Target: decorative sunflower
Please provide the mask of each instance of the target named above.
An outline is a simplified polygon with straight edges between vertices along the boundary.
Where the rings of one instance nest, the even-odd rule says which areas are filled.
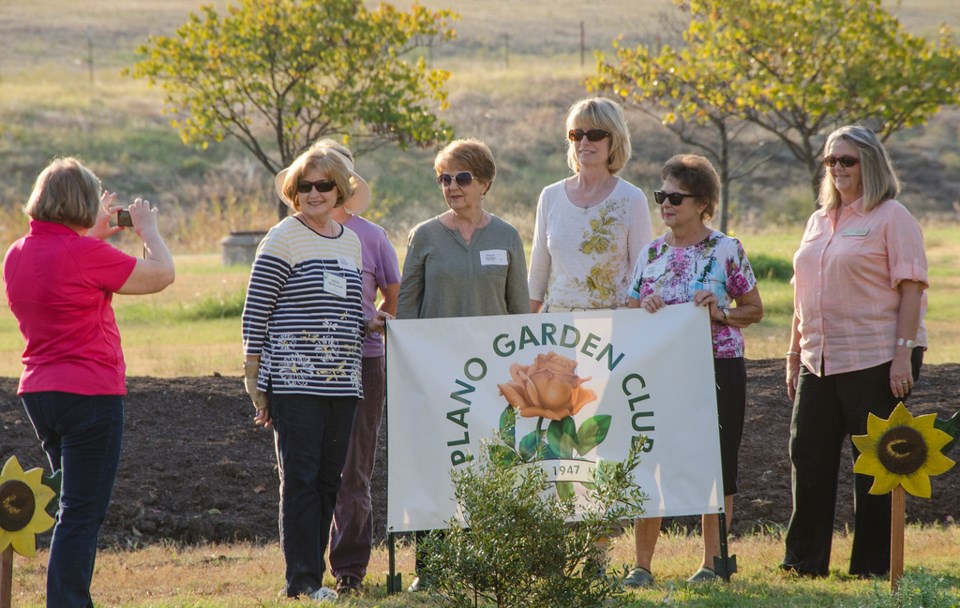
[[[13,456],[5,464],[0,475],[0,553],[12,545],[14,551],[25,557],[33,557],[36,553],[35,535],[51,528],[54,524],[54,520],[45,510],[47,503],[57,495],[53,490],[45,485],[42,480],[42,469],[36,468],[24,472],[17,458]]]
[[[929,477],[946,472],[956,463],[942,454],[942,449],[953,439],[950,435],[934,427],[935,413],[913,417],[901,401],[886,421],[872,414],[868,416],[866,435],[853,436],[852,440],[861,453],[854,464],[854,472],[875,476],[869,494],[880,495],[890,492],[900,484],[908,493],[928,499],[931,495],[931,485]]]

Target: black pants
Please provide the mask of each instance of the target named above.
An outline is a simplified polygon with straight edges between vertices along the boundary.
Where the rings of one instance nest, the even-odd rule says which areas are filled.
[[[787,531],[785,556],[782,566],[808,575],[827,576],[829,569],[842,441],[849,435],[865,435],[868,413],[887,419],[900,400],[889,390],[890,362],[872,368],[820,377],[801,367],[791,424],[790,452],[793,483],[793,511]],[[890,562],[890,494],[875,496],[868,493],[873,476],[855,474],[854,507],[855,512],[854,537],[849,573],[858,576],[882,576],[888,574]],[[911,358],[914,380],[918,378],[923,356],[923,348],[914,348]],[[853,445],[854,461],[860,453]]]
[[[308,594],[321,588],[325,569],[324,556],[330,535],[330,529],[355,415],[357,399],[353,397],[325,397],[301,394],[285,395],[271,394],[269,404],[275,435],[275,443],[280,476],[280,511],[279,522],[281,549],[286,563],[286,595],[292,597]]]

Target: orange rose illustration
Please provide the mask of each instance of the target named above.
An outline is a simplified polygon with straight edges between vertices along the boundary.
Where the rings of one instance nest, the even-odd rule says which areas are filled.
[[[597,399],[596,392],[580,386],[592,378],[579,378],[574,371],[578,362],[553,352],[537,356],[531,365],[511,364],[510,371],[512,381],[497,385],[501,393],[511,406],[515,407],[520,415],[527,418],[540,417],[558,421],[578,413],[584,405]]]

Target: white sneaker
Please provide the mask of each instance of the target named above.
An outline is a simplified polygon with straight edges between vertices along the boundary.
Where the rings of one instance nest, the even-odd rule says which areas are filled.
[[[306,597],[319,602],[336,601],[338,598],[338,593],[332,589],[326,587],[322,587],[310,593]]]

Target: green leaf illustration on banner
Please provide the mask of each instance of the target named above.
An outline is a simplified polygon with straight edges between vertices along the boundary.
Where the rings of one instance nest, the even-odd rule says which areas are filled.
[[[561,481],[555,483],[558,496],[564,500],[572,500],[575,496],[574,483],[569,481]]]
[[[508,405],[500,415],[499,426],[499,434],[502,441],[510,447],[516,446],[516,412],[513,407]]]
[[[568,416],[559,421],[551,421],[547,433],[547,446],[558,458],[571,458],[573,455],[573,450],[577,448],[579,443],[577,433],[576,424],[572,417]]]
[[[582,486],[588,490],[592,491],[596,489],[596,487],[597,487],[595,483],[587,482],[580,482]]]
[[[524,462],[528,462],[541,455],[545,435],[545,431],[541,431],[535,430],[523,437],[520,442],[518,449],[520,456]]]
[[[611,422],[611,415],[595,415],[583,421],[577,432],[578,442],[578,453],[582,456],[584,456],[598,445],[604,441],[607,436]]]
[[[519,464],[520,460],[516,451],[506,445],[493,444],[488,447],[490,461],[501,466],[511,466],[517,464]]]

